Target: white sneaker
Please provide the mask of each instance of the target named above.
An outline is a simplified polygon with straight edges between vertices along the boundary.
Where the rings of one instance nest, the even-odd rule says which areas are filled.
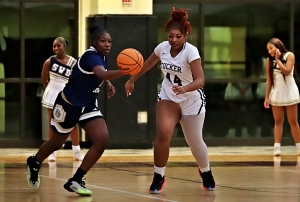
[[[53,153],[49,155],[48,160],[49,161],[56,161],[56,159],[57,151],[54,151]]]
[[[280,147],[274,147],[274,156],[280,156],[281,154],[281,152]]]
[[[78,161],[82,161],[84,157],[84,155],[82,155],[80,151],[74,151],[73,155],[73,159]]]

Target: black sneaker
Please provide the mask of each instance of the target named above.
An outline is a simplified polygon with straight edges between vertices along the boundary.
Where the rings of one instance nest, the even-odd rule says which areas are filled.
[[[38,188],[40,184],[40,178],[38,173],[40,169],[40,163],[39,163],[35,160],[34,156],[30,156],[29,158],[28,156],[27,163],[28,168],[27,177],[27,181],[30,186],[30,187],[34,188]]]
[[[166,183],[166,181],[163,175],[162,177],[160,174],[154,173],[153,181],[151,185],[149,190],[150,194],[158,194],[162,192],[162,190]]]
[[[89,189],[85,187],[85,183],[84,178],[79,182],[76,181],[72,178],[70,178],[67,183],[64,184],[64,188],[70,192],[75,192],[79,195],[84,196],[90,196],[92,195],[92,191]]]
[[[203,188],[208,191],[213,191],[216,186],[213,175],[212,174],[211,170],[210,170],[207,172],[201,173],[200,169],[198,167],[198,171],[203,181]]]

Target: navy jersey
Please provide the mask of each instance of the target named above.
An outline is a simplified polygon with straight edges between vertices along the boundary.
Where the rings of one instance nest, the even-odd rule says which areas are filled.
[[[83,53],[83,54],[77,61],[73,68],[71,76],[69,77],[69,81],[64,88],[63,93],[67,100],[73,105],[81,107],[84,107],[95,101],[100,90],[100,87],[103,81],[94,74],[93,69],[96,66],[103,66],[107,70],[107,63],[105,60],[105,56],[101,56],[95,49],[94,47],[90,47],[90,48]]]

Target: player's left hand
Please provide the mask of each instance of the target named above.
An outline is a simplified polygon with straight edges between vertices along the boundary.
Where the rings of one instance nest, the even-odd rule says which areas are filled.
[[[115,91],[116,91],[114,86],[110,83],[108,84],[107,85],[107,91],[108,89],[107,97],[110,98],[114,96],[115,95]]]
[[[177,95],[186,93],[186,92],[183,86],[172,86],[172,89],[171,89],[174,94]]]

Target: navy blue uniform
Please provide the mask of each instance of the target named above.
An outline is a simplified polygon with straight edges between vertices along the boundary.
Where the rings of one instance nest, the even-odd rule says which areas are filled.
[[[100,87],[103,82],[94,74],[93,69],[96,66],[102,66],[107,70],[107,64],[105,60],[105,56],[100,55],[93,47],[90,47],[77,61],[73,68],[71,76],[69,77],[69,81],[63,90],[58,96],[54,104],[52,117],[51,124],[58,133],[69,134],[77,122],[81,126],[90,121],[96,118],[103,117],[98,107],[97,100],[97,96],[100,90]]]

